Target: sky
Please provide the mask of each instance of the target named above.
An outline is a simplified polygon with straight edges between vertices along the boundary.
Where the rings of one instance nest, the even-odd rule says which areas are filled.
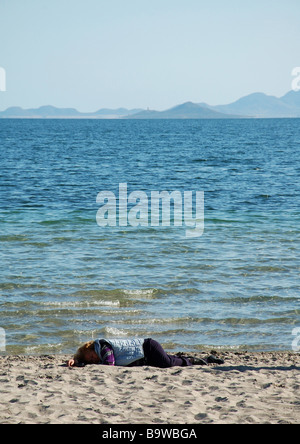
[[[0,66],[6,73],[5,91],[0,91],[0,111],[12,106],[31,108],[47,105],[62,107],[73,107],[82,112],[96,111],[101,108],[146,108],[163,110],[187,101],[215,105],[231,103],[241,97],[254,92],[261,92],[279,97],[291,90],[293,68],[300,66],[300,0],[292,0],[98,0],[0,0]]]

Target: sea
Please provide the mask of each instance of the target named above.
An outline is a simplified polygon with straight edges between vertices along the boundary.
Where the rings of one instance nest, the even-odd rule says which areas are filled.
[[[233,350],[238,351],[292,350],[300,335],[300,119],[155,120],[31,119],[0,119],[0,330],[2,334],[2,354],[40,354],[73,353],[79,345],[91,339],[102,338],[153,337],[169,351]],[[148,205],[148,221],[139,224],[141,199],[133,197],[144,195],[150,199],[153,191],[177,192],[183,199],[186,191],[203,196],[203,230],[196,236],[188,236],[182,210],[182,224],[175,224],[174,203],[170,198],[170,223],[151,223],[151,205]],[[127,211],[120,224],[118,207],[120,184],[126,184],[128,196]],[[107,225],[97,223],[97,216],[106,207]],[[102,191],[109,197],[101,203],[97,198]],[[108,216],[116,214],[114,225]]]

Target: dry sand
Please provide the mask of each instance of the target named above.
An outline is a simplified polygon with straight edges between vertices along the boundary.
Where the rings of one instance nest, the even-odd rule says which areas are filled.
[[[225,365],[216,365],[161,369],[150,367],[109,367],[97,365],[90,365],[83,368],[67,368],[64,363],[70,356],[55,355],[39,356],[0,356],[0,423],[49,423],[53,424],[64,423],[70,424],[81,423],[112,424],[186,424],[209,423],[300,423],[300,355],[295,353],[272,352],[264,353],[237,353],[229,352],[218,355],[225,359]],[[198,352],[199,357],[206,356]]]

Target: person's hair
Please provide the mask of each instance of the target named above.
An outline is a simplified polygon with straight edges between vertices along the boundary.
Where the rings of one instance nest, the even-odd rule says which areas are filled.
[[[74,360],[80,364],[81,362],[82,364],[86,363],[85,359],[86,351],[93,350],[94,350],[94,341],[90,341],[79,347],[75,355],[74,356]]]

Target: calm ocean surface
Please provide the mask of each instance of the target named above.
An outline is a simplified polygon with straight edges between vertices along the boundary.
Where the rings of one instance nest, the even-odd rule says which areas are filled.
[[[6,332],[6,353],[70,353],[83,341],[99,337],[154,337],[169,350],[196,351],[207,347],[243,350],[292,350],[293,328],[300,327],[300,119],[267,119],[263,120],[144,120],[0,120],[0,142],[1,158],[0,181],[0,325]],[[185,237],[186,227],[131,227],[98,227],[95,217],[100,206],[96,201],[97,194],[104,189],[118,195],[119,183],[128,183],[128,192],[145,191],[149,197],[152,190],[205,191],[205,228],[202,237],[190,238]]]

